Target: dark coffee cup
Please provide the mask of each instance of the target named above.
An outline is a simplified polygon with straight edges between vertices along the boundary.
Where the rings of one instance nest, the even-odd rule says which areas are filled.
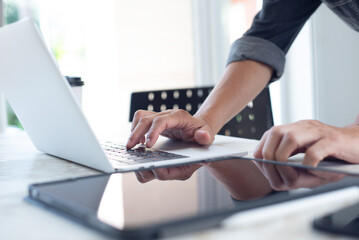
[[[82,77],[69,76],[65,76],[69,83],[76,98],[80,106],[82,106],[82,87],[84,84],[84,83],[81,78]]]

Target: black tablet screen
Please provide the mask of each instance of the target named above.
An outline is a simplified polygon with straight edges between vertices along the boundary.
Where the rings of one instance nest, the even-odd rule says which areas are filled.
[[[242,209],[247,209],[291,199],[291,195],[284,191],[285,197],[267,201],[267,196],[263,198],[264,202],[252,201],[233,201],[226,189],[218,190],[222,185],[209,175],[205,168],[200,173],[196,172],[191,178],[185,181],[162,181],[154,180],[147,183],[140,183],[134,173],[123,173],[107,174],[90,177],[40,184],[30,185],[30,197],[51,206],[81,218],[91,216],[106,224],[119,230],[134,229],[166,223],[177,220],[196,217],[213,213]],[[317,189],[315,184],[324,185],[335,182],[341,182],[346,175],[320,171],[281,166],[276,166],[276,171],[286,171],[297,176],[303,185],[313,189]],[[248,160],[235,159],[225,161],[243,161],[248,162]],[[237,183],[245,188],[249,188],[241,183]],[[315,190],[309,190],[305,193],[312,192]],[[255,185],[251,187],[261,187]]]

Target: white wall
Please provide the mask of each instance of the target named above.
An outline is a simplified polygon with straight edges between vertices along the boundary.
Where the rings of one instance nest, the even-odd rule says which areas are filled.
[[[349,27],[325,6],[321,6],[315,15],[313,21],[314,70],[315,113],[315,118],[328,124],[339,126],[343,126],[353,122],[356,116],[359,112],[359,42],[359,34]]]
[[[195,80],[197,86],[213,85],[219,81],[224,72],[229,50],[228,40],[229,36],[227,24],[224,17],[228,14],[229,2],[228,0],[192,0],[193,27],[195,59],[196,73]]]
[[[271,98],[275,125],[290,123],[300,120],[314,118],[313,83],[313,63],[312,58],[313,58],[311,26],[311,19],[304,26],[287,53],[285,71],[283,77],[279,80],[278,84],[280,84],[280,104],[279,108],[276,98],[274,94],[278,94],[278,92],[274,92],[271,88]],[[280,113],[281,119],[277,118]]]
[[[306,24],[294,42],[287,55],[285,74],[280,81],[280,109],[281,117],[280,121],[275,121],[275,124],[282,124],[294,122],[303,119],[315,119],[331,125],[340,126],[344,126],[352,122],[359,112],[359,93],[359,70],[358,66],[359,46],[359,34],[353,30],[323,4]],[[274,111],[279,107],[273,104]]]

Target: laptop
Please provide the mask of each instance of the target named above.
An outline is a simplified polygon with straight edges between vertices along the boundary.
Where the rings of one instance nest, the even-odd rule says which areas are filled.
[[[33,20],[26,19],[0,28],[0,89],[4,94],[37,149],[51,155],[81,164],[104,172],[144,170],[159,167],[168,167],[197,162],[219,160],[235,156],[242,156],[247,153],[239,143],[233,148],[233,143],[238,141],[234,137],[218,136],[212,146],[200,146],[195,144],[175,141],[162,138],[153,148],[149,149],[138,147],[128,151],[122,146],[108,141],[101,145],[84,116],[80,107],[75,98],[67,81],[60,72],[56,62],[46,45],[39,30]]]

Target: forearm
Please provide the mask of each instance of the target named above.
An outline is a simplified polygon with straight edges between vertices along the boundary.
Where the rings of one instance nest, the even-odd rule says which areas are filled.
[[[225,73],[222,79],[215,87],[195,116],[203,118],[207,121],[214,133],[216,133],[221,129],[223,125],[239,112],[251,101],[259,94],[268,82],[273,72],[272,68],[264,64],[253,61],[241,61],[231,63],[227,68]],[[206,166],[210,173],[226,187],[235,199],[242,200],[257,198],[265,195],[272,191],[267,180],[253,163],[249,161],[233,160],[229,160],[221,162],[213,163]]]
[[[244,61],[234,62],[229,64],[224,75],[221,80],[212,91],[194,117],[204,118],[207,121],[214,133],[216,133],[221,129],[224,124],[232,118],[239,112],[262,91],[268,82],[273,72],[272,68],[267,65],[258,62],[246,60],[248,61]]]

